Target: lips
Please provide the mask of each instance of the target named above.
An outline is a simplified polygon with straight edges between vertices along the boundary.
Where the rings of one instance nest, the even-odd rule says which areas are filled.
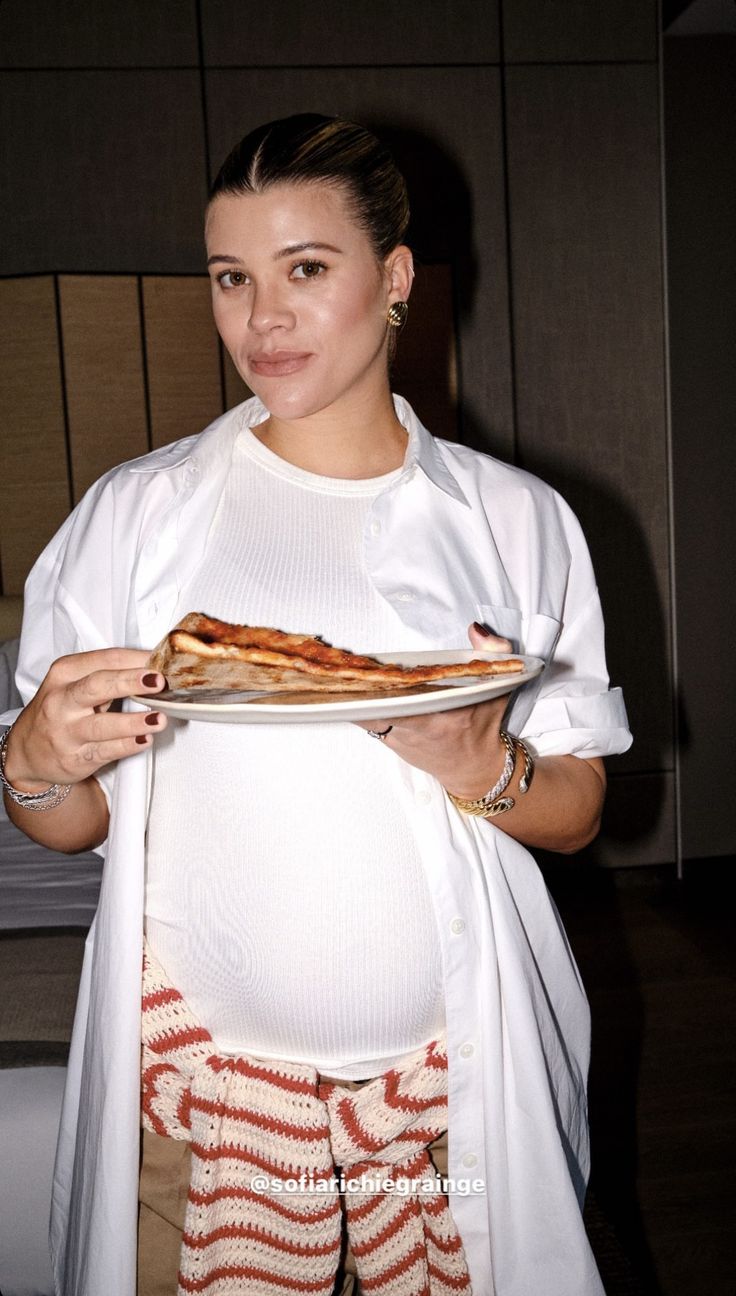
[[[311,358],[311,353],[294,352],[282,350],[269,353],[261,352],[249,357],[249,366],[256,374],[267,377],[273,377],[286,376],[297,372],[304,367]]]

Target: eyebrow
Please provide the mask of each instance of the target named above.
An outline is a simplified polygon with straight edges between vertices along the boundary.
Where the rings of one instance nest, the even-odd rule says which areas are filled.
[[[307,241],[287,246],[275,254],[274,261],[309,250],[315,250],[330,251],[341,256],[341,250],[332,244],[311,241]],[[208,258],[207,267],[216,263],[235,264],[241,264],[241,259],[232,255],[214,254]]]
[[[341,250],[333,245],[326,243],[310,241],[306,241],[288,246],[277,253],[274,259],[279,259],[313,249],[318,250],[330,251],[337,254],[341,254]]]

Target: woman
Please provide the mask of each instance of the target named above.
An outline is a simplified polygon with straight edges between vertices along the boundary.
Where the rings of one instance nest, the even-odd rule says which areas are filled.
[[[115,470],[94,486],[39,560],[28,581],[19,684],[27,703],[5,744],[5,771],[14,821],[38,841],[70,851],[108,843],[100,903],[85,959],[57,1161],[52,1238],[58,1292],[89,1296],[136,1291],[141,946],[144,926],[160,997],[177,993],[221,1060],[246,1057],[304,1082],[321,1112],[329,1093],[375,1095],[387,1073],[447,1053],[447,1169],[450,1181],[477,1180],[473,1191],[450,1191],[446,1239],[476,1296],[597,1296],[602,1290],[580,1216],[588,1170],[585,1092],[589,1039],[587,1002],[561,924],[526,846],[574,852],[597,832],[605,786],[602,757],[631,743],[620,693],[608,690],[599,602],[585,542],[565,502],[537,479],[464,448],[434,441],[404,401],[389,394],[388,363],[413,278],[405,187],[386,150],[362,127],[304,114],[262,127],[235,148],[215,181],[207,212],[206,237],[217,328],[241,375],[256,395],[201,433]],[[363,653],[472,646],[517,650],[548,659],[541,681],[515,695],[451,712],[357,725],[218,725],[170,723],[156,710],[114,710],[113,699],[160,691],[164,679],[144,670],[149,650],[182,614],[195,608],[232,620],[321,635]],[[182,1220],[149,1193],[157,1177],[183,1195],[190,1170],[185,1147],[162,1121],[144,1149],[139,1293],[174,1291]],[[332,1285],[290,1286],[300,1268],[286,1259],[272,1285],[241,1258],[222,1291],[332,1290]],[[354,1291],[352,1248],[335,1275],[335,1291]],[[421,1141],[442,1171],[443,1130],[435,1126]],[[427,1254],[400,1267],[409,1293]],[[378,1272],[365,1252],[356,1262],[366,1278]],[[238,1223],[242,1236],[258,1233],[249,1216]],[[204,1290],[185,1273],[181,1290]]]

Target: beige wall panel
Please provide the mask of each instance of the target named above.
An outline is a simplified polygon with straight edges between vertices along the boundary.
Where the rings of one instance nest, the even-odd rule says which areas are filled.
[[[241,137],[261,122],[302,111],[343,114],[373,126],[390,144],[409,182],[414,211],[410,237],[420,263],[451,262],[457,325],[461,439],[510,458],[514,453],[499,69],[494,67],[354,68],[215,70],[207,72],[207,100],[213,172]]]
[[[69,512],[70,503],[54,285],[52,276],[0,280],[0,385],[3,395],[0,423],[0,480],[2,484],[2,507],[0,511],[0,562],[2,566],[2,586],[4,594],[20,594],[29,568]]]
[[[398,340],[397,355],[392,377],[392,387],[403,394],[411,403],[422,421],[438,436],[451,440],[457,440],[457,373],[453,313],[451,267],[447,265],[418,266],[409,302],[409,316]]]
[[[183,277],[146,277],[143,281],[145,338],[152,444],[155,448],[200,431],[222,412],[222,392],[218,338],[212,317],[210,282],[206,276]]]
[[[615,683],[623,685],[636,743],[620,764],[639,773],[672,766],[668,504],[657,72],[655,67],[600,66],[508,68],[508,135],[518,442],[521,463],[560,488],[581,518],[593,553],[607,619],[609,668]]]
[[[38,480],[28,485],[12,486],[3,489],[3,520],[0,551],[2,559],[3,591],[8,594],[22,594],[25,580],[36,559],[64,521],[69,512],[68,494],[66,481],[44,479],[43,470]]]
[[[112,466],[147,452],[148,438],[142,353],[138,283],[133,276],[60,276],[61,323],[71,452],[73,492],[75,503],[93,482]]]
[[[15,638],[20,634],[23,610],[23,597],[19,594],[5,594],[0,597],[0,642],[9,639]]]

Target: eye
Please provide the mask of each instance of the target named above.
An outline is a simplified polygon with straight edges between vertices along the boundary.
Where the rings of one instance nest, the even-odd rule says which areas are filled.
[[[293,266],[291,271],[292,277],[299,279],[313,279],[319,277],[327,268],[325,264],[319,261],[313,260],[304,260]]]
[[[216,277],[218,282],[223,289],[227,290],[244,286],[248,281],[247,276],[243,271],[235,270],[230,270],[219,273]]]

